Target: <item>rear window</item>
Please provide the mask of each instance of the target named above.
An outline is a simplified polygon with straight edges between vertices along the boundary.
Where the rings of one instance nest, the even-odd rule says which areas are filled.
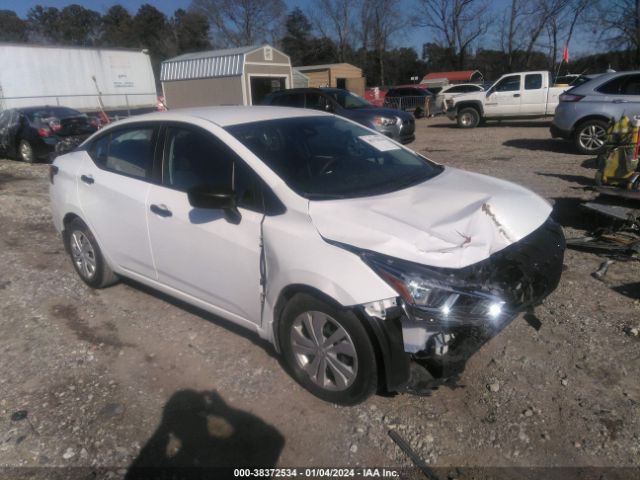
[[[31,109],[24,111],[25,116],[28,118],[29,122],[34,124],[43,123],[48,123],[47,120],[54,118],[58,119],[75,116],[85,116],[82,113],[75,110],[63,107],[45,107],[38,109]]]

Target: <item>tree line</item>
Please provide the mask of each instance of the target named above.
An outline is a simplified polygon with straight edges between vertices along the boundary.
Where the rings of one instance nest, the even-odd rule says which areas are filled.
[[[157,75],[161,60],[188,52],[269,43],[289,54],[293,66],[346,62],[362,67],[369,85],[388,85],[409,83],[411,78],[433,71],[478,69],[488,78],[496,78],[505,72],[530,69],[558,70],[564,46],[587,39],[594,53],[572,61],[564,69],[579,73],[599,72],[607,68],[626,69],[640,67],[640,0],[510,0],[501,11],[487,0],[315,0],[305,10],[298,8],[288,11],[284,0],[192,0],[188,9],[177,9],[170,17],[150,4],[144,4],[135,13],[115,4],[102,14],[75,4],[62,8],[35,6],[22,19],[12,10],[0,10],[0,41],[81,46],[139,48],[149,51]],[[409,33],[417,31],[424,35],[425,41],[419,55],[415,48],[403,46],[409,42]]]

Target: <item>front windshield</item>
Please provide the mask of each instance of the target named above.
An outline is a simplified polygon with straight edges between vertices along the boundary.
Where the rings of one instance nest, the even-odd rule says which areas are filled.
[[[334,98],[343,108],[348,109],[353,109],[366,107],[370,107],[372,106],[368,101],[363,98],[348,91],[344,90],[338,90],[334,91],[327,91],[325,92]]]
[[[241,142],[286,182],[292,189],[305,198],[317,200],[321,199],[350,198],[382,194],[402,189],[422,182],[442,172],[442,167],[416,154],[402,148],[388,138],[336,117],[315,116],[270,120],[230,126],[225,129]]]

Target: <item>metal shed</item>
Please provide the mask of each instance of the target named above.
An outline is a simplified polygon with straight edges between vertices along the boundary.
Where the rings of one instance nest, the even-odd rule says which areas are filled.
[[[287,55],[268,45],[221,50],[215,50],[186,54],[164,61],[161,68],[161,79],[165,100],[169,108],[217,105],[249,105],[258,104],[269,92],[292,87],[293,82],[291,63]]]

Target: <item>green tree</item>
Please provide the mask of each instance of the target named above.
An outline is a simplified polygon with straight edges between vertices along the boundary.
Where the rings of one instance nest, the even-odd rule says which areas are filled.
[[[0,10],[0,41],[9,42],[26,42],[28,39],[27,23],[23,20],[19,18],[15,12],[10,10]]]
[[[70,45],[87,46],[94,44],[98,36],[98,32],[101,21],[101,17],[99,13],[76,4],[66,6],[62,9],[57,17],[57,26],[59,39],[62,43]]]
[[[199,13],[177,9],[174,14],[171,22],[175,40],[175,46],[178,54],[203,50],[210,49],[211,45],[209,38],[209,23],[206,17]]]
[[[101,17],[101,31],[100,44],[112,47],[139,47],[134,28],[133,19],[127,10],[122,5],[114,5]]]
[[[59,30],[59,23],[60,11],[54,7],[45,7],[38,5],[29,10],[27,14],[27,21],[30,37],[35,41],[39,43],[47,42],[48,43],[56,43],[61,41]]]
[[[147,49],[150,55],[152,66],[156,79],[159,79],[160,67],[161,62],[165,59],[176,54],[176,50],[170,25],[165,15],[152,5],[148,4],[144,4],[139,9],[133,19],[133,28],[136,33],[138,47]]]
[[[335,43],[330,39],[326,37],[317,38],[311,35],[312,27],[310,21],[300,8],[296,8],[287,15],[285,22],[285,36],[280,40],[279,45],[286,54],[290,56],[291,62],[293,66],[299,66],[330,63],[336,62],[337,54]]]

